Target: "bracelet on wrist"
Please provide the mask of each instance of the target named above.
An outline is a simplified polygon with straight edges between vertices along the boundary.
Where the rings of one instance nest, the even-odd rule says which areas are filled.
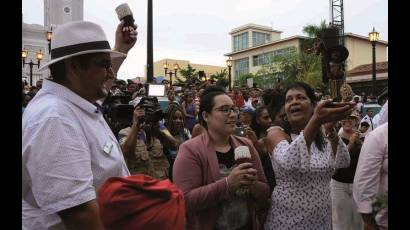
[[[113,51],[122,53],[127,54],[129,53],[127,52],[122,51],[115,47],[111,50]],[[120,58],[126,58],[124,57],[120,56],[122,57]]]

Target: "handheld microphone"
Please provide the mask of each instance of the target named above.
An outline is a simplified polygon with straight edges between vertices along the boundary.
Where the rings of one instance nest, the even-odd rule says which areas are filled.
[[[130,36],[130,31],[136,29],[134,23],[135,20],[134,20],[132,12],[127,3],[125,3],[118,6],[117,6],[115,10],[120,21],[123,20],[124,20],[123,33],[124,41],[127,43],[131,43],[132,41],[131,37]]]

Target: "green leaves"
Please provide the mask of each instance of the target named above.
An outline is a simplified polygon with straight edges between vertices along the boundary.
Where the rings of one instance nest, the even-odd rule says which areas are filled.
[[[314,54],[310,54],[303,52],[294,52],[292,53],[274,56],[270,60],[270,62],[262,66],[262,68],[255,74],[254,78],[254,82],[261,86],[268,87],[272,87],[280,82],[284,86],[288,85],[297,81],[301,81],[311,85],[311,86],[315,88],[319,88],[323,87],[322,78],[321,64],[320,57]],[[246,84],[246,78],[245,81]]]
[[[216,85],[219,85],[223,87],[227,87],[229,84],[228,73],[226,69],[221,70],[221,71],[211,75],[210,77],[216,81]]]
[[[388,192],[380,194],[376,197],[376,198],[372,204],[372,209],[374,214],[377,214],[377,212],[388,207]]]
[[[238,87],[246,86],[247,84],[247,80],[245,79],[250,78],[254,78],[254,83],[256,83],[255,80],[255,75],[251,73],[246,73],[248,74],[243,74],[236,78],[234,82],[235,87],[236,86],[240,86]]]
[[[178,71],[179,74],[180,75],[176,77],[177,83],[177,84],[185,86],[185,87],[189,85],[194,85],[198,83],[201,83],[201,81],[198,76],[198,71],[195,70],[197,69],[192,68],[192,67],[189,63],[186,69],[182,68]],[[180,78],[179,76],[182,76],[186,79],[184,79]]]
[[[310,38],[318,38],[320,34],[321,31],[329,27],[326,22],[326,20],[322,20],[319,26],[312,24],[308,24],[304,27],[303,27],[302,31],[307,34]]]

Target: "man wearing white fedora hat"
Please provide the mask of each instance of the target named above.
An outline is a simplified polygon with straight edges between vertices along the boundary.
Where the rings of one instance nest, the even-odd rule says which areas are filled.
[[[50,67],[51,79],[44,81],[42,88],[32,100],[25,110],[22,122],[22,225],[23,229],[103,229],[99,215],[99,210],[96,200],[96,191],[104,181],[111,177],[129,175],[119,144],[95,103],[108,94],[111,85],[115,78],[115,74],[121,65],[130,49],[136,44],[137,30],[132,30],[130,36],[132,41],[123,39],[123,21],[117,26],[114,50],[111,49],[104,32],[100,26],[94,23],[83,21],[77,21],[61,25],[55,29],[51,43],[51,61],[41,68]]]

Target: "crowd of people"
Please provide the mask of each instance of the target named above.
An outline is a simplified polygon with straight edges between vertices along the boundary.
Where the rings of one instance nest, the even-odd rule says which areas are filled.
[[[110,48],[104,32],[98,24],[83,21],[68,23],[56,28],[51,45],[51,61],[44,66],[50,68],[51,78],[36,82],[36,86],[29,87],[23,81],[22,170],[22,229],[207,229],[211,230],[280,229],[344,230],[349,229],[387,229],[387,203],[388,145],[387,141],[388,111],[387,94],[376,99],[357,95],[343,102],[335,102],[317,92],[306,83],[298,82],[285,86],[279,85],[269,89],[234,87],[231,92],[209,80],[204,84],[181,87],[166,85],[167,108],[162,110],[157,98],[148,96],[145,84],[116,80],[116,73],[137,39],[136,27],[131,29],[131,42],[124,42],[121,22],[117,28],[114,49]],[[130,122],[123,123],[121,128],[114,127],[117,117],[106,113],[106,102],[115,95],[126,99]],[[381,104],[382,108],[375,116],[373,109],[363,109],[369,103]]]

